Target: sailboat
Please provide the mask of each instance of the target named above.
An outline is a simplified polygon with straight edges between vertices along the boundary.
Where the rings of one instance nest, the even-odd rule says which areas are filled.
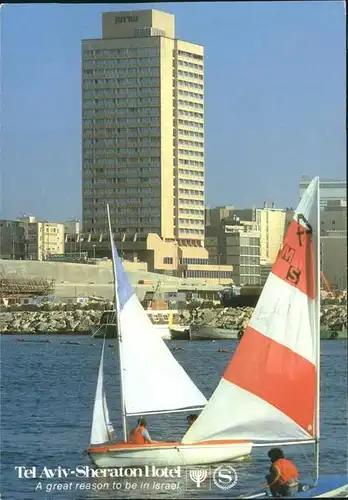
[[[173,442],[159,442],[140,446],[127,443],[127,418],[149,415],[202,410],[207,400],[172,354],[154,328],[131,286],[116,249],[112,233],[109,209],[107,205],[115,288],[115,306],[117,321],[117,330],[119,334],[117,338],[120,378],[122,425],[123,440],[117,442],[111,438],[114,430],[110,421],[103,380],[103,366],[105,338],[102,350],[95,397],[90,442],[87,452],[94,463],[100,467],[139,466],[153,465],[158,466],[170,466],[200,464],[222,462],[249,455],[253,444],[249,441],[237,439],[227,439],[201,440],[195,443]]]
[[[319,178],[315,177],[307,188],[295,212],[276,260],[243,336],[217,388],[201,413],[183,438],[182,443],[188,443],[225,438],[252,441],[253,447],[315,444],[315,480],[307,482],[297,496],[311,498],[341,494],[348,485],[348,476],[319,476],[320,403],[320,225]],[[246,497],[247,498],[261,498],[266,492]]]

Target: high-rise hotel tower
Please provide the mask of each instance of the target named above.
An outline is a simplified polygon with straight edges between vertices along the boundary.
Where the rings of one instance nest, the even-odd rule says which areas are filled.
[[[184,246],[203,246],[204,242],[204,53],[203,46],[175,39],[174,16],[157,10],[142,10],[102,13],[102,39],[83,40],[82,48],[83,192],[83,229],[90,233],[100,233],[106,230],[106,201],[110,204],[112,223],[115,233],[156,233],[165,241],[175,241]]]

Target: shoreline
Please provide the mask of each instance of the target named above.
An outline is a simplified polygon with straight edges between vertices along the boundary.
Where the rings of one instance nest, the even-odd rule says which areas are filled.
[[[71,332],[61,331],[43,332],[11,331],[0,331],[0,336],[17,336],[17,335],[29,337],[32,336],[65,336],[63,337],[72,336],[91,336],[91,332]]]
[[[0,313],[0,335],[53,335],[70,336],[78,334],[91,336],[99,326],[103,313],[109,310],[109,304],[90,304],[90,307],[78,305],[70,310],[45,307],[28,310],[19,310],[3,309]],[[209,329],[226,330],[226,334],[230,330],[244,331],[255,308],[249,307],[232,308],[214,307],[207,303],[204,308],[204,303],[199,307],[191,307],[188,303],[186,309],[178,310],[175,323],[182,326]],[[346,305],[338,305],[323,305],[321,309],[321,331],[345,332],[347,328],[347,310]]]
[[[48,340],[44,340],[45,338],[50,337],[65,339],[78,338],[88,338],[92,341],[102,341],[104,337],[94,337],[88,332],[39,332],[41,333],[33,332],[0,332],[0,340],[2,336],[15,337],[17,341],[27,342],[52,342]],[[169,338],[164,341],[176,343],[178,340],[181,342],[206,342],[210,343],[229,342],[234,341],[239,343],[239,339],[220,338],[208,339],[199,339],[193,340],[185,339],[169,339]],[[333,337],[325,335],[320,335],[320,341],[341,341],[348,342],[348,335],[346,331],[345,336],[341,336]],[[117,338],[105,337],[107,341],[111,342]],[[77,342],[71,342],[67,340],[66,344],[74,344]],[[42,340],[33,340],[37,337],[44,339]],[[110,343],[109,347],[115,345]]]

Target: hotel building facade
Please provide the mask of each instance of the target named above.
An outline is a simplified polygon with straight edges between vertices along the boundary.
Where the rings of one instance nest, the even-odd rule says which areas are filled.
[[[165,240],[176,240],[185,244],[188,240],[199,247],[204,240],[204,55],[202,46],[174,39],[174,15],[154,10],[128,12],[108,12],[103,14],[103,38],[93,40],[84,40],[82,44],[83,117],[83,219],[84,231],[97,232],[106,230],[105,203],[110,205],[112,226],[115,232],[155,233]]]
[[[137,253],[137,244],[143,256],[144,243],[154,271],[175,272],[180,264],[188,276],[213,278],[214,273],[224,272],[227,282],[231,273],[231,266],[213,269],[209,264],[209,256],[204,243],[204,50],[201,45],[175,39],[175,17],[171,14],[155,10],[136,11],[108,12],[102,14],[102,38],[82,41],[82,165],[83,233],[107,235],[106,202],[110,207],[111,222],[117,247],[122,246],[127,255],[127,242],[131,253]]]

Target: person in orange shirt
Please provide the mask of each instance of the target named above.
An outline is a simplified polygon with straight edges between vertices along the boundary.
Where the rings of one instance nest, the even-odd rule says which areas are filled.
[[[285,457],[283,450],[280,448],[273,448],[267,453],[272,462],[269,473],[266,477],[267,483],[264,488],[269,488],[273,497],[283,498],[286,497],[291,497],[295,496],[299,489],[299,471],[292,461]]]
[[[143,417],[138,420],[138,424],[135,428],[131,430],[128,436],[128,443],[132,444],[136,444],[140,445],[156,443],[158,442],[151,439],[150,435],[147,429],[147,424],[146,420]]]

